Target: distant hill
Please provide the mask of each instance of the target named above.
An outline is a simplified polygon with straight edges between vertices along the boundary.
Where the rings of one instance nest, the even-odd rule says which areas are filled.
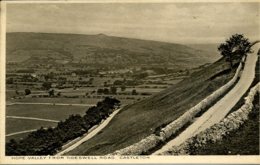
[[[188,44],[187,46],[191,47],[192,48],[208,52],[209,53],[211,53],[217,55],[219,54],[218,49],[218,45],[219,47],[220,43],[214,43],[210,44]]]
[[[186,68],[196,67],[203,64],[213,62],[217,60],[219,56],[210,52],[195,49],[184,45],[169,43],[136,39],[108,36],[103,34],[93,35],[69,34],[39,33],[33,33],[18,32],[14,33],[7,33],[7,62],[16,62],[29,64],[36,63],[54,63],[61,64],[78,63],[96,66],[102,65],[119,66],[129,66],[154,65]]]

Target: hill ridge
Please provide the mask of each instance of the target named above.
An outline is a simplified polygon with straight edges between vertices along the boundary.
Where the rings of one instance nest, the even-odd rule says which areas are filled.
[[[44,64],[48,63],[61,64],[65,62],[70,63],[79,63],[94,66],[92,67],[109,66],[117,67],[150,66],[164,66],[184,69],[187,68],[192,68],[207,63],[212,63],[219,57],[215,54],[213,54],[192,48],[185,45],[158,41],[137,39],[121,37],[111,36],[104,34],[87,35],[79,34],[52,33],[18,32],[13,32],[11,33],[7,33],[7,61],[14,61],[20,63],[26,63],[27,66],[36,63]]]

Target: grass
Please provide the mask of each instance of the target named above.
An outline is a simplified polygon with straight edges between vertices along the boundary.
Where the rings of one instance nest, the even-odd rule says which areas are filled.
[[[95,104],[99,101],[103,99],[94,99],[90,98],[92,99],[86,98],[24,98],[22,99],[18,99],[11,101],[14,102],[26,102],[43,103],[58,103],[75,104]]]
[[[195,155],[244,155],[259,155],[259,94],[257,94],[254,101],[254,106],[252,111],[249,115],[249,119],[237,130],[232,131],[232,132],[221,141],[219,141],[216,143],[211,143],[198,148],[190,153],[190,154]]]
[[[58,120],[62,120],[67,119],[69,115],[74,114],[78,114],[82,115],[85,114],[85,113],[88,108],[87,106],[73,106],[41,105],[12,105],[6,107],[6,115],[9,116],[14,116],[31,117],[47,119]],[[34,129],[39,129],[37,128],[43,127],[56,126],[57,123],[50,122],[44,121],[29,120],[23,119],[17,119],[7,118],[6,121],[6,134],[8,134],[23,131]],[[24,133],[16,135],[6,137],[6,141],[7,141],[13,138],[15,139],[19,139],[24,137],[29,133]]]
[[[192,73],[191,77],[184,80],[177,84],[176,84],[169,88],[137,103],[126,107],[120,111],[108,125],[102,132],[69,153],[67,155],[103,155],[128,146],[139,141],[152,133],[154,133],[157,128],[176,119],[184,113],[190,108],[195,105],[214,91],[230,80],[234,76],[234,71],[220,76],[212,80],[208,79],[223,70],[226,70],[229,66],[224,59],[220,59],[220,60],[200,71]]]
[[[41,127],[50,127],[58,125],[56,124],[58,123],[43,121],[31,120],[21,119],[17,119],[7,118],[6,121],[6,134],[8,134],[23,131],[35,129],[37,129]]]
[[[12,139],[18,140],[22,139],[28,135],[29,135],[30,132],[25,133],[18,134],[11,136],[7,136],[5,140],[6,140],[6,142],[10,141]]]
[[[57,98],[32,98],[30,97],[12,100],[9,99],[8,101],[12,103],[12,102],[16,102],[33,103],[55,103],[74,104],[95,104],[105,98],[106,95],[96,95],[90,97],[99,97],[97,98],[82,98],[84,97],[78,98],[63,98],[65,97]],[[120,100],[121,102],[121,104],[130,104],[137,100],[142,99],[148,96],[140,95],[112,95],[112,97],[114,97]]]
[[[257,94],[255,98],[253,103],[254,107],[252,111],[249,115],[249,119],[237,130],[232,131],[228,136],[221,141],[214,143],[208,144],[199,148],[198,148],[190,153],[193,155],[238,155],[236,154],[245,155],[259,155],[259,94]],[[249,89],[247,91],[234,107],[233,107],[229,113],[229,114],[239,109],[244,103],[244,97],[246,97],[247,96],[249,92],[251,87],[255,86],[259,81],[260,73],[259,57],[258,56],[257,66],[256,64],[255,73],[255,78]]]
[[[74,114],[78,114],[82,115],[85,114],[85,113],[88,108],[88,106],[71,106],[43,105],[12,105],[6,107],[6,115],[9,116],[16,116],[33,117],[47,119],[57,120],[61,120],[66,119],[69,115]]]
[[[123,67],[128,66],[128,67],[154,64],[155,65],[167,65],[180,69],[196,67],[202,64],[214,61],[218,56],[215,54],[197,50],[184,45],[169,43],[144,40],[101,35],[82,35],[78,34],[32,33],[7,33],[6,49],[7,57],[7,61],[18,61],[16,62],[27,61],[23,64],[44,64],[46,63],[58,65],[54,62],[59,59],[77,62],[82,59],[85,62],[81,64],[77,64],[78,66],[82,65],[86,66],[86,64],[97,67],[102,66]],[[64,45],[70,48],[66,50],[64,52]]]

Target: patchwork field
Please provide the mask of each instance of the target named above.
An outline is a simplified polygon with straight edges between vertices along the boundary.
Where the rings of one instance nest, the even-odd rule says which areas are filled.
[[[8,118],[7,117],[6,124],[6,135],[11,134],[18,132],[20,132],[30,130],[37,129],[41,127],[50,127],[55,126],[58,124],[54,122],[41,121],[35,120],[18,119]]]
[[[137,103],[123,108],[119,113],[108,125],[105,130],[100,133],[74,150],[68,153],[68,155],[100,155],[112,153],[116,150],[126,147],[134,143],[155,132],[159,128],[174,120],[187,111],[187,110],[195,105],[214,91],[229,81],[234,76],[234,70],[225,71],[230,67],[223,59],[221,59],[200,71],[194,73],[188,78],[171,87]]]
[[[67,106],[47,105],[8,105],[6,108],[6,135],[10,135],[11,133],[11,136],[7,136],[6,140],[10,140],[11,138],[18,139],[23,137],[27,135],[29,133],[24,133],[21,131],[27,131],[37,129],[41,127],[52,127],[57,125],[57,122],[52,122],[47,120],[50,120],[59,121],[67,118],[69,115],[74,114],[78,114],[83,115],[89,107],[87,106]],[[48,119],[45,121],[43,120]],[[18,134],[15,133],[20,133]]]
[[[69,115],[74,114],[78,114],[83,115],[88,108],[87,106],[66,106],[46,105],[10,105],[12,106],[7,106],[6,116],[16,116],[31,117],[47,119],[56,120],[62,120],[68,117]]]
[[[78,114],[83,115],[89,107],[95,105],[99,101],[103,100],[107,96],[112,96],[110,95],[96,95],[98,94],[90,95],[85,95],[86,92],[90,92],[98,89],[91,87],[83,87],[76,90],[72,88],[62,89],[55,89],[56,93],[61,92],[61,97],[38,97],[41,95],[48,94],[48,92],[43,90],[32,90],[31,95],[27,96],[21,96],[17,95],[16,91],[10,89],[6,91],[6,126],[7,124],[6,131],[6,139],[7,141],[13,138],[18,139],[22,138],[28,135],[30,131],[32,131],[41,127],[52,127],[56,125],[58,121],[66,119],[69,115],[74,114]],[[113,95],[113,96],[120,100],[122,105],[131,104],[137,102],[147,97],[164,89],[159,86],[150,86],[148,85],[143,87],[127,88],[124,92],[131,93],[134,88],[140,95],[123,94]],[[19,93],[23,93],[23,90],[18,90]],[[56,122],[49,121],[54,119]]]

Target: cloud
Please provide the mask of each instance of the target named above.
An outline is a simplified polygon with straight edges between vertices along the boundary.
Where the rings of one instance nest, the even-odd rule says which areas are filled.
[[[139,4],[131,3],[108,3],[104,4],[100,3],[82,4],[52,4],[8,4],[7,11],[7,31],[31,31],[69,33],[82,33],[86,34],[101,33],[106,33],[109,35],[118,35],[122,36],[166,41],[173,42],[183,42],[187,43],[198,42],[215,42],[219,42],[223,38],[234,33],[244,33],[250,37],[256,38],[259,34],[258,28],[259,28],[259,3],[143,3]]]

